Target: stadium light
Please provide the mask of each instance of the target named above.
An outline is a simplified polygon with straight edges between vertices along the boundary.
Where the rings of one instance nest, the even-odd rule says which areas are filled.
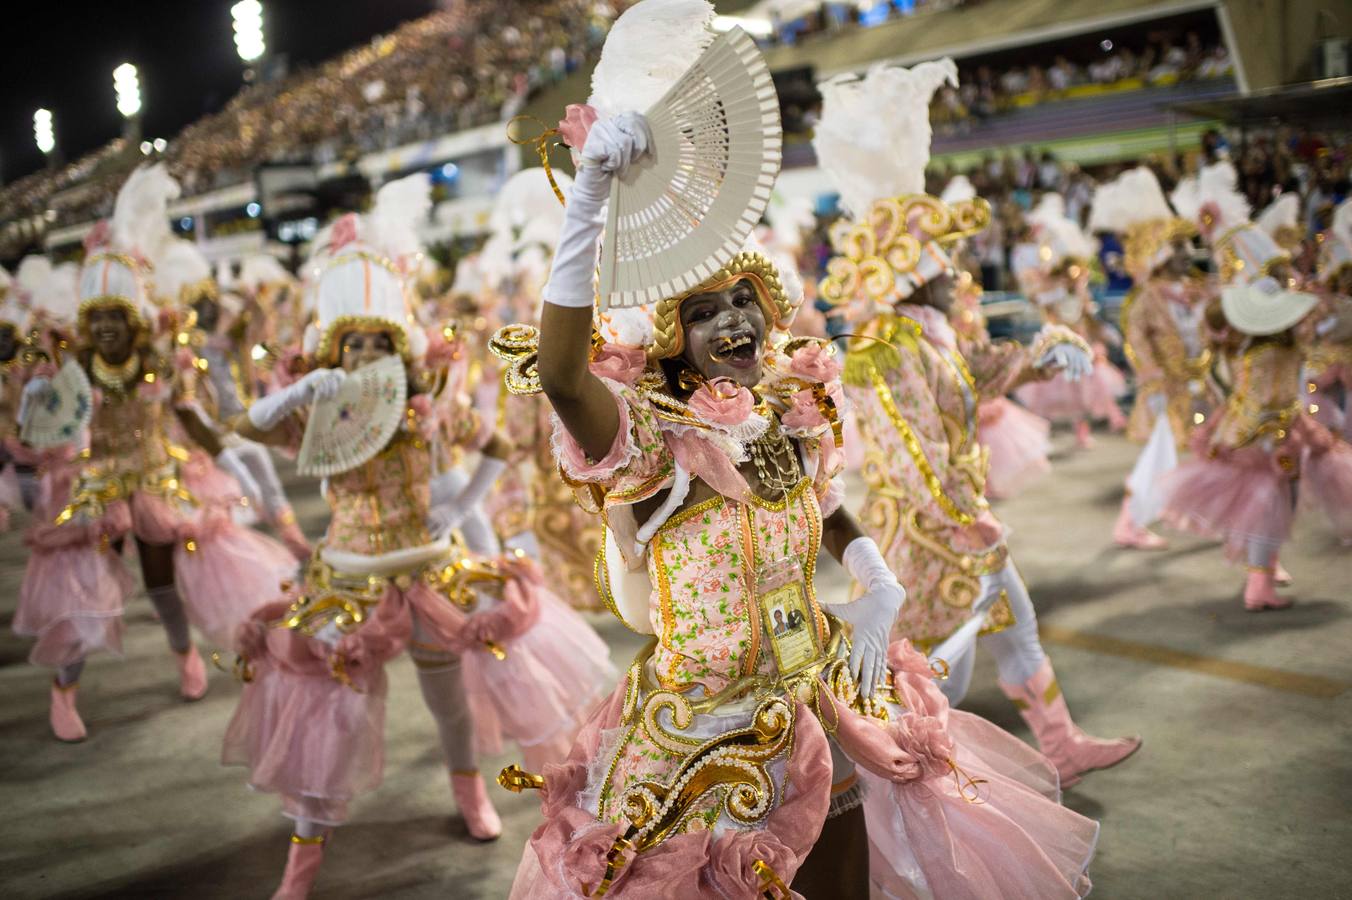
[[[244,62],[251,62],[262,56],[266,50],[263,32],[263,8],[260,0],[242,0],[231,7],[235,45],[239,56]]]
[[[113,74],[118,110],[125,117],[130,119],[142,109],[138,70],[132,63],[123,63],[114,70]]]
[[[53,115],[49,109],[41,108],[34,112],[34,131],[35,139],[38,149],[44,154],[49,154],[55,149],[54,126]]]

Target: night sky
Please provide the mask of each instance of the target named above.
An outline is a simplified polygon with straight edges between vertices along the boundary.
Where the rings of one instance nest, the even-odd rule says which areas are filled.
[[[199,116],[220,109],[242,84],[243,65],[234,49],[230,10],[235,0],[145,0],[93,3],[64,0],[21,0],[5,4],[5,50],[0,55],[0,183],[8,183],[43,166],[44,161],[33,140],[32,112],[42,106],[54,111],[57,144],[68,163],[121,133],[122,119],[115,107],[111,70],[128,60],[140,69],[144,136],[170,138]],[[438,7],[436,0],[263,0],[267,52],[288,54],[292,67],[322,61]]]

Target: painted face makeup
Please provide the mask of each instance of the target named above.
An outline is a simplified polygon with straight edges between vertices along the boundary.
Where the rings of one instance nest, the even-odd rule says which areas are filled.
[[[681,323],[685,335],[683,359],[706,379],[725,377],[745,387],[753,387],[760,381],[764,342],[767,331],[765,316],[756,295],[755,288],[749,281],[743,280],[717,291],[693,295],[682,302],[680,311]]]

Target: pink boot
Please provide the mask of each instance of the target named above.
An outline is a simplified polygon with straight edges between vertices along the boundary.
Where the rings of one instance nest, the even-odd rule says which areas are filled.
[[[1113,531],[1114,542],[1120,547],[1147,550],[1159,550],[1167,548],[1168,542],[1162,537],[1135,523],[1129,512],[1130,496],[1124,498]]]
[[[1247,611],[1260,612],[1270,609],[1277,610],[1289,608],[1293,603],[1292,599],[1280,597],[1275,590],[1275,574],[1273,568],[1253,566],[1249,567],[1244,596],[1244,606]]]
[[[280,885],[272,896],[272,900],[306,900],[313,885],[322,862],[324,846],[331,832],[314,838],[303,838],[297,835],[292,835],[285,871]]]
[[[49,721],[53,733],[58,740],[65,742],[79,742],[85,740],[87,732],[76,706],[78,690],[78,682],[63,686],[53,681],[51,693]]]
[[[454,797],[471,836],[480,841],[489,841],[497,839],[501,833],[501,822],[487,795],[485,784],[479,772],[476,770],[471,772],[452,772],[451,781]]]
[[[1091,430],[1090,423],[1086,420],[1081,420],[1076,422],[1075,427],[1075,435],[1077,446],[1081,449],[1090,449],[1095,446],[1095,441],[1091,434]]]
[[[206,694],[208,685],[206,672],[203,660],[193,644],[183,653],[175,653],[180,675],[180,693],[183,698],[190,701],[200,700]]]
[[[1084,773],[1113,766],[1123,761],[1141,746],[1141,738],[1134,737],[1105,740],[1086,735],[1072,720],[1049,660],[1044,659],[1041,667],[1029,681],[1016,687],[1000,682],[1001,690],[1013,701],[1033,733],[1041,751],[1058,770],[1062,788],[1077,784]]]
[[[279,538],[296,558],[301,563],[307,562],[311,557],[313,549],[299,527],[293,511],[288,505],[277,514],[274,525]]]

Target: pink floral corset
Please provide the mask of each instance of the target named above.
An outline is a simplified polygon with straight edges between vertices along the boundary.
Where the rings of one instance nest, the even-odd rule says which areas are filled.
[[[432,540],[425,525],[430,502],[431,457],[427,446],[419,436],[400,430],[374,458],[364,464],[330,479],[326,496],[333,514],[325,539],[326,547],[356,554],[377,555],[428,544]]]
[[[821,514],[810,479],[804,478],[782,504],[757,499],[746,505],[718,496],[676,513],[650,540],[648,558],[649,576],[657,594],[651,607],[652,624],[659,641],[653,655],[653,669],[661,686],[682,692],[700,684],[708,696],[744,675],[774,675],[774,658],[762,634],[762,621],[755,602],[758,570],[765,564],[787,558],[800,561],[808,598],[823,646],[827,636],[826,623],[814,594],[814,571],[821,538]]]

